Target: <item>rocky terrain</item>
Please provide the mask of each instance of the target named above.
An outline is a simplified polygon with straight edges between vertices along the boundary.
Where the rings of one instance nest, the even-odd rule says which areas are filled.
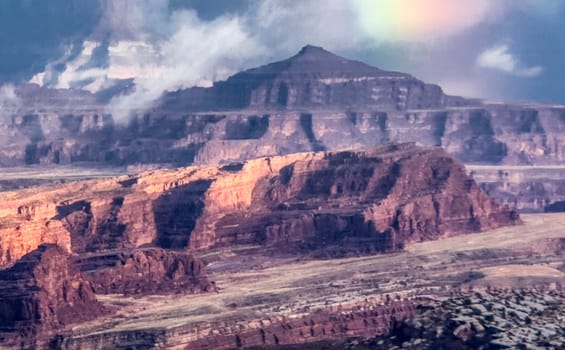
[[[306,151],[349,149],[383,143],[416,141],[424,146],[441,146],[465,163],[504,164],[553,164],[563,161],[562,131],[564,106],[495,104],[445,95],[439,86],[424,83],[406,74],[385,71],[337,56],[318,47],[308,46],[289,59],[239,73],[209,88],[197,88],[166,93],[152,110],[134,112],[129,121],[116,122],[106,109],[104,100],[84,91],[45,89],[30,84],[16,89],[20,104],[2,108],[0,156],[0,165],[9,166],[28,164],[66,164],[80,162],[115,164],[160,163],[216,163]]]
[[[36,341],[45,340],[51,332],[71,323],[84,322],[104,314],[104,307],[97,301],[92,285],[73,265],[69,260],[68,253],[58,246],[52,245],[42,245],[36,250],[22,257],[15,265],[8,269],[0,270],[0,342],[5,343],[20,344],[22,348],[34,347]],[[39,339],[35,339],[35,335],[39,335]]]
[[[310,258],[354,256],[402,251],[408,243],[433,240],[521,223],[517,213],[495,203],[467,174],[463,165],[440,149],[425,149],[410,143],[376,147],[354,151],[305,153],[265,158],[218,166],[196,166],[174,170],[157,170],[129,176],[73,182],[4,193],[0,194],[0,260],[5,281],[12,279],[17,287],[0,288],[0,300],[5,301],[3,318],[13,327],[4,330],[10,334],[21,334],[20,323],[42,321],[45,327],[33,326],[35,346],[74,347],[75,339],[53,335],[70,321],[67,315],[78,313],[95,318],[103,309],[116,313],[121,304],[104,303],[107,299],[175,294],[193,296],[202,292],[221,292],[224,287],[208,280],[205,264],[215,261],[209,257],[203,262],[198,256],[219,249],[244,250],[251,259],[255,256]],[[338,314],[328,311],[311,314],[306,309],[300,318],[257,327],[249,325],[238,334],[241,344],[289,344],[300,339],[311,341],[320,339],[389,334],[396,320],[408,319],[414,315],[414,304],[398,300],[387,304],[368,303],[360,310],[356,305]],[[233,333],[211,339],[189,336],[193,348],[207,348],[213,339],[216,348],[233,348]],[[172,334],[132,334],[130,340],[141,344],[178,339],[174,329]],[[121,341],[111,338],[80,340],[79,347],[113,347]],[[35,299],[29,301],[27,293],[36,290],[45,311],[34,311]],[[19,338],[9,335],[5,342],[16,347]],[[43,273],[26,283],[29,270]],[[100,300],[106,307],[96,308]]]
[[[385,71],[337,56],[317,47],[307,46],[291,58],[236,74],[208,88],[194,88],[165,93],[149,111],[133,111],[129,120],[115,120],[107,108],[108,96],[80,91],[48,89],[29,84],[17,87],[15,100],[0,109],[0,167],[10,167],[0,178],[0,348],[114,349],[187,348],[193,349],[270,348],[477,348],[562,348],[563,296],[565,239],[563,215],[528,216],[524,223],[515,210],[558,212],[565,209],[565,193],[561,193],[563,106],[500,104],[445,95],[439,86],[424,83],[407,74]],[[190,166],[176,169],[160,169],[179,165]],[[49,168],[37,174],[32,169]]]
[[[561,212],[565,211],[563,198],[565,195],[563,183],[565,174],[565,167],[561,165],[513,166],[467,165],[468,172],[481,186],[485,191],[499,202],[505,204],[522,212]]]
[[[516,213],[495,203],[467,175],[462,165],[440,149],[424,149],[411,144],[384,146],[357,151],[306,153],[260,159],[223,166],[190,167],[177,170],[165,170],[102,180],[94,180],[0,194],[0,263],[7,266],[44,243],[56,243],[74,253],[91,253],[115,249],[129,249],[149,244],[163,248],[201,250],[223,246],[259,244],[280,252],[310,252],[322,249],[320,253],[340,255],[398,251],[408,242],[422,241],[520,223]]]
[[[390,333],[368,339],[352,339],[345,341],[330,341],[280,347],[263,346],[251,347],[255,349],[325,349],[329,350],[348,349],[366,350],[371,349],[423,349],[564,349],[565,329],[562,325],[565,319],[562,310],[565,300],[565,296],[563,290],[509,289],[490,289],[488,290],[456,292],[455,295],[438,299],[420,300],[415,317],[404,321],[396,322]]]
[[[78,257],[74,263],[84,272],[91,283],[94,291],[98,294],[114,294],[133,295],[183,293],[197,293],[215,290],[213,282],[208,282],[205,265],[196,257],[188,253],[168,251],[158,248],[147,248],[128,251],[118,251],[90,254],[84,254]]]
[[[99,296],[99,300],[108,307],[119,307],[119,313],[61,331],[57,345],[62,349],[97,348],[147,348],[228,349],[240,347],[254,349],[369,349],[410,348],[414,349],[493,348],[562,349],[563,285],[565,278],[563,267],[563,250],[555,251],[540,248],[555,240],[562,239],[565,216],[561,214],[524,215],[524,225],[502,228],[475,235],[461,235],[440,240],[409,244],[405,252],[326,260],[310,260],[290,255],[274,255],[258,246],[226,247],[212,250],[203,254],[210,276],[219,286],[218,292],[209,294],[129,298],[113,295]]]
[[[561,349],[565,347],[565,329],[563,325],[565,321],[564,305],[565,295],[563,290],[500,290],[494,289],[463,293],[431,303],[423,303],[423,308],[417,317],[396,330],[398,346],[389,348],[422,349],[454,348],[463,349],[492,348],[528,349],[532,348]]]
[[[83,164],[92,168],[144,164],[178,165],[227,163],[260,157],[312,151],[352,149],[389,143],[415,142],[424,146],[439,146],[466,164],[498,165],[504,168],[517,165],[554,166],[564,162],[565,107],[539,104],[505,104],[448,96],[436,85],[424,83],[407,74],[386,71],[340,57],[316,46],[307,46],[291,58],[239,73],[209,88],[194,88],[165,93],[152,109],[141,111],[133,111],[128,119],[114,120],[107,105],[109,97],[82,91],[41,88],[31,84],[16,88],[17,101],[0,109],[0,167]],[[483,186],[498,199],[529,211],[542,211],[546,205],[565,200],[565,196],[556,189],[562,187],[562,179],[556,179],[549,185],[542,180],[526,181],[499,189],[503,184]],[[528,172],[513,168],[511,173],[528,178]],[[0,189],[26,185],[0,182]],[[28,180],[27,185],[42,183],[35,179]],[[551,170],[546,177],[553,177]]]
[[[81,256],[71,255],[62,248],[54,244],[43,244],[17,261],[12,267],[0,271],[0,348],[57,348],[57,332],[70,324],[84,323],[101,316],[112,314],[119,307],[106,307],[98,301],[97,295],[108,294],[117,294],[139,296],[151,294],[193,294],[215,290],[214,284],[208,281],[205,267],[199,259],[187,253],[165,251],[157,248],[152,248],[127,252],[123,251],[100,253],[96,256]]]

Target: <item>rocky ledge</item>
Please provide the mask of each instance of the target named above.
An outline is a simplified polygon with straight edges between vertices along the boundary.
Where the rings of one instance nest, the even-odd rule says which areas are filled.
[[[214,283],[207,280],[204,264],[193,254],[204,254],[213,249],[245,247],[279,254],[310,255],[328,257],[401,251],[406,243],[431,240],[521,223],[519,216],[509,209],[496,203],[467,175],[464,166],[440,148],[424,148],[409,143],[375,147],[352,151],[305,153],[263,158],[219,166],[205,166],[153,171],[131,176],[85,181],[4,193],[0,194],[0,264],[10,268],[0,273],[0,317],[5,335],[3,343],[16,348],[18,343],[41,348],[47,341],[61,347],[66,340],[55,334],[67,334],[71,327],[55,332],[71,322],[83,322],[104,313],[94,294],[121,294],[137,296],[160,293],[195,293],[216,290]],[[324,334],[334,329],[338,338],[345,334],[368,336],[365,332],[384,335],[391,327],[388,316],[380,320],[362,310],[349,316],[317,315],[315,319],[304,319],[256,330],[241,332],[218,338],[218,346],[232,347],[237,345],[286,344],[297,338],[308,340],[334,338]],[[412,314],[412,308],[407,308],[406,317]]]

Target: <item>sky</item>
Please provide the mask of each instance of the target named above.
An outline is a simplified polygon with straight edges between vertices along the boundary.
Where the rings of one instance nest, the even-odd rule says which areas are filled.
[[[27,82],[58,88],[79,88],[97,92],[125,80],[135,82],[135,90],[130,96],[115,98],[111,103],[118,109],[147,107],[164,91],[195,86],[210,86],[213,81],[222,80],[238,71],[292,56],[307,44],[316,45],[348,58],[360,60],[383,69],[406,72],[424,81],[441,85],[447,93],[496,100],[565,103],[565,34],[565,1],[553,0],[210,0],[1,0],[0,5],[0,103],[14,98],[13,86]]]

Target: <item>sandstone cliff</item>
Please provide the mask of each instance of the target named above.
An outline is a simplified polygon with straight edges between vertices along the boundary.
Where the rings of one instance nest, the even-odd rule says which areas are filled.
[[[83,111],[59,111],[55,108],[20,110],[10,113],[10,118],[0,119],[0,166],[43,164],[101,163],[115,165],[146,163],[201,164],[213,164],[250,159],[259,156],[270,156],[309,151],[350,149],[381,144],[415,141],[424,146],[441,146],[465,163],[482,164],[530,165],[561,164],[565,159],[564,146],[565,142],[563,118],[565,111],[564,106],[522,105],[485,105],[473,107],[417,110],[393,110],[367,106],[324,109],[320,107],[302,107],[298,110],[281,109],[199,112],[170,111],[159,109],[133,116],[129,123],[116,125],[102,107]]]
[[[95,294],[114,294],[119,293],[138,297],[149,294],[192,294],[216,290],[215,284],[208,281],[205,266],[199,259],[189,253],[166,251],[156,248],[128,251],[121,251],[73,256],[55,244],[42,244],[35,250],[25,255],[11,267],[0,271],[0,348],[57,348],[58,337],[54,335],[73,324],[83,323],[114,311],[115,307],[105,307],[98,302]]]
[[[306,153],[257,159],[243,163],[220,166],[191,167],[177,170],[148,172],[139,176],[71,183],[52,188],[34,189],[0,194],[0,263],[8,264],[45,242],[64,242],[67,249],[75,253],[94,252],[137,247],[148,244],[166,248],[202,250],[232,244],[257,244],[290,251],[335,248],[337,254],[394,251],[402,248],[406,242],[426,240],[513,224],[520,221],[515,213],[495,203],[466,174],[462,165],[440,149],[424,149],[411,144],[396,146],[385,146],[357,151]]]

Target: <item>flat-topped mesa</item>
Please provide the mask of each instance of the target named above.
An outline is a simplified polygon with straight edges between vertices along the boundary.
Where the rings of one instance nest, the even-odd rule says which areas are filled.
[[[204,250],[215,247],[242,244],[255,244],[280,247],[292,251],[342,247],[342,253],[357,252],[364,253],[394,251],[402,248],[406,242],[422,241],[519,223],[517,214],[488,197],[467,174],[463,166],[441,149],[428,149],[408,144],[375,147],[357,151],[303,153],[257,159],[223,166],[193,167],[147,173],[134,178],[125,177],[65,184],[54,189],[28,190],[0,195],[0,262],[7,265],[38,246],[44,238],[47,242],[64,241],[70,251],[81,254],[152,245],[164,248]],[[21,207],[42,207],[50,209],[27,215],[21,213]],[[30,228],[41,227],[36,238]],[[22,227],[26,228],[26,237],[20,234]]]
[[[215,179],[202,201],[202,213],[193,225],[189,246],[194,249],[204,249],[217,246],[254,243],[291,249],[337,249],[339,253],[358,252],[362,253],[394,251],[402,249],[405,243],[435,239],[447,236],[480,231],[520,222],[517,214],[497,204],[480,189],[467,175],[462,165],[440,149],[424,149],[411,144],[387,146],[352,152],[305,153],[286,157],[273,157],[245,162],[241,170]]]
[[[309,45],[302,48],[299,53],[285,60],[247,70],[232,76],[225,81],[215,83],[213,87],[208,89],[196,88],[179,91],[165,95],[164,108],[174,110],[224,110],[250,108],[257,109],[335,108],[356,107],[373,107],[386,110],[425,109],[470,104],[470,101],[445,95],[439,86],[422,82],[407,74],[382,70],[357,61],[349,60],[327,51],[320,47]]]
[[[71,323],[87,321],[104,313],[102,305],[97,302],[92,286],[76,268],[70,263],[68,253],[56,245],[47,244],[26,255],[13,266],[5,270],[0,270],[0,332],[8,332],[13,337],[22,337],[22,344],[26,343],[26,346],[33,346],[31,338],[36,331],[50,331]]]

